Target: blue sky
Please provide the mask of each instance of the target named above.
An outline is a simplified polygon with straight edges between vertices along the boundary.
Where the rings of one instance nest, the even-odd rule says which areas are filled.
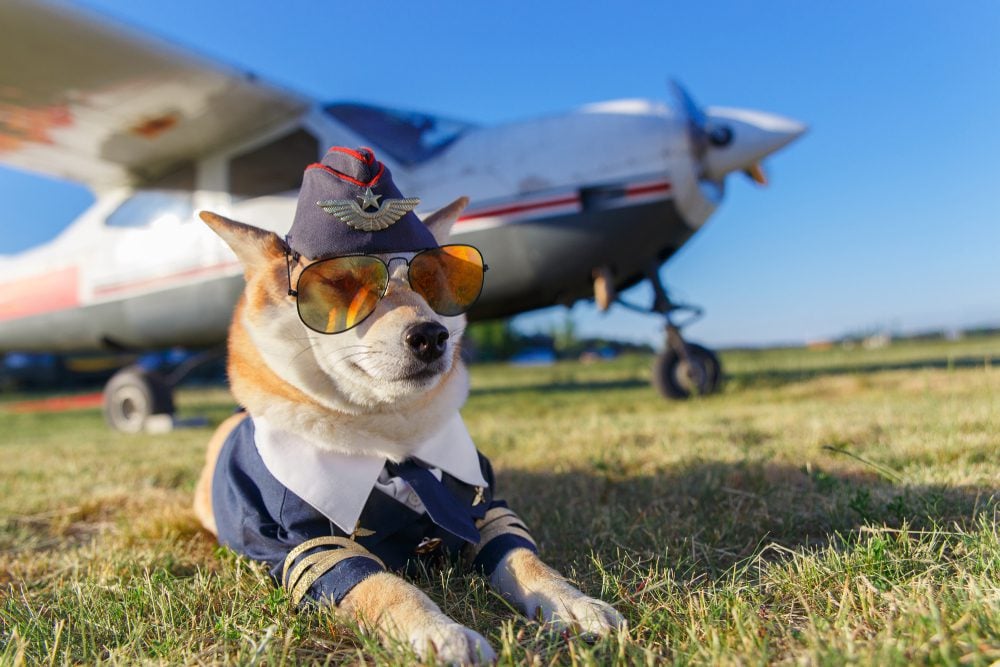
[[[809,123],[809,134],[767,162],[771,186],[763,190],[731,177],[726,200],[704,229],[666,266],[663,273],[676,298],[704,305],[708,316],[689,330],[691,337],[713,345],[808,340],[881,326],[905,331],[1000,321],[1000,3],[990,0],[953,3],[910,0],[847,3],[765,2],[614,2],[381,2],[138,2],[86,0],[85,6],[323,100],[349,99],[431,111],[488,124],[566,110],[584,103],[622,97],[667,98],[667,79],[681,79],[701,104],[753,108],[779,113]],[[12,253],[51,238],[91,201],[88,193],[79,187],[0,169],[0,196],[6,205],[0,253]],[[659,341],[658,320],[615,310],[605,316],[582,304],[571,311],[581,333]],[[522,328],[545,328],[565,318],[562,309],[521,318]]]

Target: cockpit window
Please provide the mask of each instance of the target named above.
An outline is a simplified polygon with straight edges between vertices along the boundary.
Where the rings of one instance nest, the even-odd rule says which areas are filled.
[[[324,110],[332,117],[372,143],[374,148],[383,150],[399,163],[410,166],[421,163],[436,155],[475,126],[461,121],[431,116],[416,112],[400,111],[359,104],[339,103],[326,106]]]
[[[145,189],[135,192],[107,217],[105,225],[113,227],[137,227],[160,223],[172,223],[185,222],[191,219],[194,212],[193,195],[190,191]]]
[[[229,164],[229,189],[232,196],[236,199],[250,198],[298,190],[302,182],[302,173],[307,165],[316,161],[319,156],[319,142],[311,133],[301,128],[232,158]]]

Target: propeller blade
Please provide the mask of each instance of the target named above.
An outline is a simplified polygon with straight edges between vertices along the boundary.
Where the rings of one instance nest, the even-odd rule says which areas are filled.
[[[680,101],[680,105],[684,110],[688,120],[702,131],[704,131],[707,119],[703,111],[690,94],[680,83],[675,80],[671,80],[671,84],[672,90],[676,98]]]
[[[763,168],[762,164],[759,162],[755,162],[749,167],[745,169],[743,173],[749,177],[752,181],[761,186],[768,186],[768,180],[767,175]]]
[[[670,80],[673,95],[677,102],[677,108],[682,111],[695,157],[700,161],[704,156],[708,146],[708,138],[706,126],[707,118],[703,111],[684,87],[675,80]]]

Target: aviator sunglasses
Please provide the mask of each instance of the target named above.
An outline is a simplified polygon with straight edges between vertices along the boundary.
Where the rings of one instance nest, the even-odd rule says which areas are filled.
[[[299,275],[294,289],[289,288],[289,295],[296,297],[299,317],[306,326],[319,333],[328,334],[342,333],[362,323],[375,309],[380,299],[385,295],[389,281],[389,263],[397,260],[407,262],[409,286],[424,298],[433,311],[443,316],[454,316],[466,312],[477,300],[482,290],[486,266],[479,250],[473,246],[455,244],[420,251],[410,259],[393,257],[386,261],[372,255],[347,255],[318,260],[306,266]],[[291,282],[290,256],[286,255],[289,265],[289,286]]]

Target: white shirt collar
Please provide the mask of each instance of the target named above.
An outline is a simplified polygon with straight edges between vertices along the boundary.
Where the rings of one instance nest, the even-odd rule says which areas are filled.
[[[268,471],[280,482],[348,534],[353,532],[364,507],[386,462],[383,457],[341,454],[317,447],[301,436],[272,426],[265,418],[254,418],[255,444]],[[412,457],[438,468],[467,484],[483,487],[488,486],[482,475],[477,451],[460,415],[456,412],[440,430],[414,447]]]

